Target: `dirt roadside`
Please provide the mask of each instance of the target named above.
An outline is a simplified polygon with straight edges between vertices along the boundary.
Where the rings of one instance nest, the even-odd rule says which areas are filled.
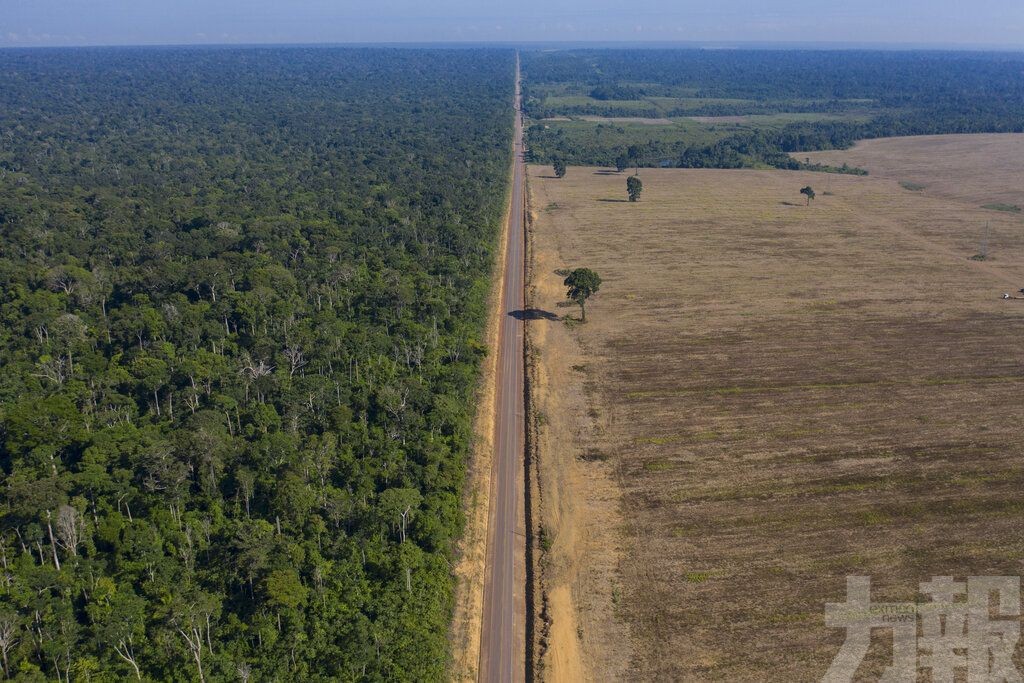
[[[572,266],[571,256],[554,234],[538,233],[535,198],[528,185],[529,207],[528,233],[527,308],[532,311],[527,326],[526,349],[529,384],[528,405],[532,470],[534,482],[533,510],[539,547],[534,566],[538,599],[534,648],[536,679],[546,681],[622,680],[630,660],[629,631],[615,615],[615,604],[620,594],[618,568],[622,555],[620,495],[611,466],[592,449],[596,437],[604,431],[606,417],[598,414],[588,396],[586,354],[583,346],[586,328],[565,317],[579,317],[577,309],[558,306],[565,301],[560,270]]]

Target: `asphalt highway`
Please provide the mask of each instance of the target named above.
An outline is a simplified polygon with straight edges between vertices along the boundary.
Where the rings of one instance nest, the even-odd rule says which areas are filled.
[[[526,580],[522,570],[525,547],[522,533],[517,533],[522,505],[522,475],[525,443],[523,321],[517,314],[524,309],[525,234],[524,156],[519,67],[517,57],[515,97],[514,164],[507,236],[505,273],[502,301],[502,320],[499,335],[496,411],[491,503],[489,518],[487,563],[485,578],[479,680],[490,683],[525,680],[525,644],[524,611],[519,607]]]

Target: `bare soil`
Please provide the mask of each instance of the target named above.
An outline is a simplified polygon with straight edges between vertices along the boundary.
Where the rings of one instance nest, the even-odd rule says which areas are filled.
[[[536,397],[546,419],[541,431],[542,522],[551,544],[542,561],[554,607],[546,673],[548,680],[810,680],[822,677],[845,635],[824,625],[823,603],[843,601],[847,574],[870,574],[876,600],[915,600],[919,583],[937,575],[1020,574],[1024,557],[1024,401],[1024,300],[1001,300],[1000,295],[1024,287],[1024,218],[977,207],[1019,193],[1020,159],[996,157],[985,144],[961,150],[947,180],[957,192],[909,192],[899,185],[902,173],[861,177],[773,171],[642,170],[643,201],[625,202],[626,175],[573,166],[564,179],[548,179],[547,167],[529,170],[535,221],[534,307],[561,317],[580,313],[564,306],[561,268],[591,266],[605,282],[588,307],[588,322],[536,319],[538,365],[546,378]],[[888,656],[881,636],[858,677],[875,678]],[[986,221],[988,261],[973,260]],[[798,189],[810,183],[819,197],[806,207]],[[969,192],[973,174],[984,169],[990,179]],[[935,165],[948,162],[948,147],[938,143]],[[921,184],[938,185],[938,170]]]

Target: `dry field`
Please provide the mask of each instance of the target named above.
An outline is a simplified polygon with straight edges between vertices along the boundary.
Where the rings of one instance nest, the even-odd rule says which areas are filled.
[[[541,671],[547,680],[819,680],[845,635],[824,625],[823,603],[843,601],[847,574],[871,575],[875,600],[915,600],[919,583],[933,575],[1024,574],[1024,300],[1000,300],[1024,286],[1024,217],[977,207],[1021,195],[1020,166],[980,145],[975,151],[958,140],[957,169],[931,172],[956,190],[940,195],[905,190],[894,177],[858,177],[772,171],[643,170],[644,192],[640,204],[625,203],[625,175],[574,166],[562,180],[550,179],[547,167],[531,168],[534,254],[532,305],[541,310],[529,326],[534,339],[540,431],[540,507],[547,552],[542,563],[552,622]],[[565,294],[556,268],[591,266],[605,279],[583,325],[552,318],[579,313],[560,304]],[[869,680],[889,655],[880,636],[859,675]],[[990,222],[987,261],[974,261],[985,222]],[[808,208],[797,191],[811,183],[819,198]],[[915,159],[927,157],[926,141],[919,141]],[[947,149],[939,139],[936,155],[945,159]],[[850,157],[870,169],[870,159]],[[982,185],[971,174],[988,173]]]
[[[872,176],[891,179],[920,186],[923,193],[960,200],[974,206],[989,204],[1004,204],[1024,207],[1024,134],[987,134],[983,135],[957,135],[910,137],[862,141],[849,150],[793,154],[798,158],[810,157],[812,161],[839,166],[843,163],[868,169]]]

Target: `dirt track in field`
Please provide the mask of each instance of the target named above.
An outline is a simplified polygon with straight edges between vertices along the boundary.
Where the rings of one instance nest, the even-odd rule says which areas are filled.
[[[643,170],[644,192],[640,204],[625,203],[625,176],[574,166],[563,180],[550,179],[546,168],[530,168],[535,259],[533,306],[559,316],[579,312],[559,306],[565,293],[555,269],[587,265],[604,277],[602,290],[589,306],[586,326],[542,319],[529,324],[539,335],[541,492],[555,490],[540,512],[550,548],[543,559],[548,590],[556,599],[544,673],[549,680],[572,680],[573,670],[592,680],[802,680],[821,678],[844,636],[823,624],[823,603],[843,600],[847,574],[871,574],[878,600],[914,600],[919,583],[934,575],[1021,574],[1024,557],[1024,403],[1024,300],[1002,301],[999,295],[1024,287],[1024,218],[977,207],[1013,198],[1020,169],[1005,159],[1001,174],[990,172],[993,156],[982,144],[969,159],[959,150],[960,193],[905,190],[898,175],[860,177],[768,171]],[[886,657],[881,639],[860,674],[870,679]],[[819,198],[808,208],[797,190],[813,184]],[[989,261],[971,260],[985,239]],[[985,171],[989,180],[976,184],[971,173]]]

